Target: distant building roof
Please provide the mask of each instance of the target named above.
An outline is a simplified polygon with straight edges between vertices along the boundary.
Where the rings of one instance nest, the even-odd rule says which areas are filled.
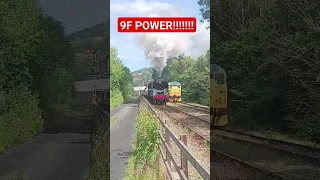
[[[141,91],[145,89],[147,87],[145,86],[141,86],[139,87],[135,87],[133,88],[135,92],[136,91]]]
[[[110,89],[109,88],[109,79],[97,79],[99,80],[94,80],[78,81],[75,83],[76,87],[76,91],[79,92],[86,92],[93,91],[94,89],[102,91]]]

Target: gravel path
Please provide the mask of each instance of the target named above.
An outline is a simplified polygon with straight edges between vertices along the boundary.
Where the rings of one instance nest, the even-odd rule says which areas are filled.
[[[127,167],[127,162],[131,154],[132,146],[134,135],[136,118],[138,114],[138,106],[137,101],[136,103],[124,104],[114,110],[111,111],[111,118],[115,117],[119,119],[115,123],[111,125],[110,130],[110,180],[122,180],[125,176],[125,171]]]
[[[22,173],[24,178],[35,180],[83,180],[88,167],[91,144],[90,146],[90,125],[91,119],[86,115],[82,115],[69,120],[73,123],[69,123],[69,127],[61,127],[61,130],[56,129],[53,131],[41,134],[34,139],[28,142],[15,147],[0,157],[0,180],[7,180],[19,173]]]

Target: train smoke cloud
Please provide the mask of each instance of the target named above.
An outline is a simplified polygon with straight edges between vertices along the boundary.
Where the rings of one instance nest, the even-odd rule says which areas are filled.
[[[204,28],[201,30],[203,31],[199,30],[195,33],[145,33],[137,35],[137,39],[144,50],[145,57],[150,61],[152,65],[158,72],[160,77],[163,69],[167,64],[167,59],[170,57],[176,57],[181,54],[191,55],[193,58],[197,58],[206,52],[210,47],[206,48],[202,51],[191,54],[195,44],[196,45],[199,44],[198,40],[205,40],[203,41],[209,40],[209,32],[206,33],[205,25],[201,25],[199,29]],[[159,15],[150,15],[150,17],[159,17]],[[210,42],[205,42],[208,43]]]
[[[180,54],[184,54],[195,59],[200,56],[206,53],[206,52],[210,47],[210,37],[209,30],[206,28],[209,24],[199,23],[197,25],[197,31],[194,33],[141,33],[128,35],[133,39],[143,48],[144,52],[145,58],[149,60],[152,66],[157,70],[160,76],[163,69],[167,64],[167,59],[171,57],[176,57]],[[183,4],[174,4],[161,2],[142,0],[138,0],[134,1],[122,1],[111,3],[111,13],[120,16],[162,17],[180,17],[191,16],[194,14],[198,14],[200,8],[196,7],[193,9],[186,10]]]
[[[142,34],[137,34],[137,39],[144,50],[145,56],[150,61],[152,65],[160,74],[167,63],[167,59],[170,57],[175,57],[179,55],[180,54],[186,53],[188,50],[189,41],[190,41],[189,35],[185,34],[171,33],[146,33]]]

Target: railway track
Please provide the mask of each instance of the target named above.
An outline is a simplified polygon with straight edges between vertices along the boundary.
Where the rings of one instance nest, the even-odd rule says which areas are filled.
[[[172,104],[174,103],[169,103],[166,105],[182,113],[197,119],[201,121],[203,121],[209,124],[210,122],[210,110],[207,109],[202,107],[193,105],[194,106],[192,106],[188,104],[180,103]]]
[[[239,141],[244,142],[248,142],[254,144],[258,146],[263,146],[273,150],[282,151],[283,153],[287,153],[296,156],[307,159],[307,160],[312,161],[317,165],[320,165],[320,149],[315,147],[307,146],[295,143],[288,142],[264,137],[254,135],[244,132],[231,129],[223,128],[225,129],[216,129],[214,132],[215,135],[220,137]]]
[[[283,141],[262,137],[231,129],[216,129],[213,133],[214,137],[219,137],[227,141],[221,143],[217,143],[215,148],[213,144],[211,147],[214,150],[222,151],[234,160],[252,168],[255,168],[266,172],[270,172],[273,176],[279,176],[277,178],[297,180],[316,180],[320,179],[320,149]],[[237,151],[231,149],[233,147],[238,147]],[[252,152],[252,156],[248,153]],[[225,146],[225,148],[221,147]]]
[[[273,179],[296,180],[320,180],[320,149],[274,139],[257,136],[244,132],[226,128],[222,129],[215,129],[213,132],[213,136],[221,138],[225,141],[224,146],[221,142],[216,143],[213,141],[209,147],[213,157],[219,157],[216,159],[224,159],[241,165],[245,169],[250,169],[250,171],[255,173],[254,177],[260,179]],[[210,110],[200,107],[182,103],[177,103],[176,106],[172,105],[157,107],[168,116],[188,129],[193,132],[202,139],[210,142],[210,137],[207,133],[202,132],[206,130],[208,133],[209,127],[209,123],[200,115],[190,111],[190,109],[197,110],[208,114]],[[250,151],[258,157],[251,158],[246,156],[250,155]],[[248,155],[238,155],[239,151],[242,151]],[[277,169],[271,166],[277,164],[278,165]],[[217,166],[220,162],[214,162]],[[252,178],[246,177],[244,178],[248,180]],[[178,116],[179,113],[184,115],[183,116]]]
[[[248,163],[236,157],[230,155],[218,150],[217,150],[213,148],[210,149],[211,159],[211,174],[214,175],[210,178],[217,180],[231,179],[244,180],[258,180],[256,179],[263,180],[292,180],[292,179],[266,170]]]
[[[187,103],[176,103],[179,105],[192,108],[202,111],[210,113],[208,112],[210,112],[210,108],[209,107],[199,106],[193,104]]]
[[[201,130],[197,129],[199,125],[208,132],[210,127],[208,122],[188,112],[182,110],[178,108],[173,108],[169,105],[170,106],[157,106],[158,110],[159,109],[172,119],[179,123],[185,127],[189,130],[193,132],[202,140],[211,141],[207,133],[205,136]],[[210,150],[214,156],[219,157],[220,160],[222,156],[225,159],[230,160],[239,164],[245,168],[256,173],[257,174],[250,176],[255,178],[252,179],[264,179],[268,180],[272,179],[276,180],[277,179],[290,180],[290,178],[285,177],[268,171],[260,168],[256,166],[250,164],[236,157],[227,154],[214,148],[213,149],[210,145]],[[223,175],[219,177],[216,177],[216,179],[225,179],[225,175]],[[177,117],[177,114],[182,112],[183,116]],[[244,173],[247,174],[244,179],[249,180],[248,173]],[[186,121],[187,117],[188,118],[195,121]],[[181,105],[180,102],[179,105]],[[193,108],[196,109],[198,108]],[[217,162],[216,165],[218,164]]]
[[[186,113],[181,114],[181,111],[174,108],[171,108],[171,106],[155,106],[160,110],[169,117],[177,122],[186,128],[190,131],[192,131],[196,135],[202,139],[207,141],[210,142],[210,128],[207,122],[201,121],[198,117],[189,115],[190,114]]]

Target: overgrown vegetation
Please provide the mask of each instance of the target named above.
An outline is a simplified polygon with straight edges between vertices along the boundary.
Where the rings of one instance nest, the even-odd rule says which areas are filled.
[[[74,55],[72,47],[65,35],[64,28],[60,22],[56,21],[53,17],[44,15],[44,12],[38,7],[38,1],[32,0],[21,1],[13,0],[1,0],[0,23],[1,23],[0,30],[0,151],[3,152],[7,149],[32,137],[38,133],[44,128],[56,123],[65,113],[69,111],[73,103],[72,95],[74,84],[74,78],[71,74],[73,69]]]
[[[94,137],[93,138],[93,143],[90,158],[90,164],[89,171],[86,175],[86,179],[89,180],[96,180],[100,179],[102,180],[106,179],[110,179],[110,170],[109,166],[110,162],[110,143],[109,139],[110,139],[109,133],[105,133],[105,132],[101,126],[97,128],[97,130]]]
[[[86,179],[89,180],[95,180],[99,179],[103,180],[106,179],[110,179],[110,170],[109,166],[110,162],[110,132],[109,115],[107,114],[98,107],[94,107],[96,108],[93,111],[93,117],[94,126],[92,127],[92,131],[91,138],[92,146],[90,156],[90,160],[88,172],[86,174]]]
[[[320,59],[320,1],[310,0],[232,0],[226,1],[216,0],[211,8],[211,42],[215,43],[211,47],[211,62],[218,64],[227,70],[230,101],[229,105],[232,118],[235,124],[259,127],[265,129],[270,129],[303,139],[307,139],[319,143],[320,131]],[[204,11],[203,16],[206,20],[210,19],[208,15],[209,11]],[[206,1],[199,1],[200,6],[207,7]]]
[[[139,114],[136,123],[136,131],[135,140],[132,153],[128,162],[127,176],[124,180],[151,180],[149,179],[157,180],[166,179],[162,177],[159,165],[159,146],[160,140],[157,133],[158,127],[158,121],[156,117],[149,112],[145,105],[141,103],[140,105]]]
[[[118,56],[117,50],[114,48],[110,48],[110,90],[111,88],[110,109],[112,109],[120,105],[126,101],[132,96],[133,88],[133,78],[128,68],[124,66],[121,60]]]
[[[168,59],[167,65],[164,69],[162,73],[162,77],[166,79],[170,82],[171,81],[177,81],[181,83],[182,91],[182,98],[184,102],[191,102],[199,104],[209,106],[209,98],[208,98],[210,90],[210,80],[209,73],[210,75],[209,63],[210,55],[208,50],[207,53],[195,60],[190,57],[185,56],[181,55],[176,59]]]

